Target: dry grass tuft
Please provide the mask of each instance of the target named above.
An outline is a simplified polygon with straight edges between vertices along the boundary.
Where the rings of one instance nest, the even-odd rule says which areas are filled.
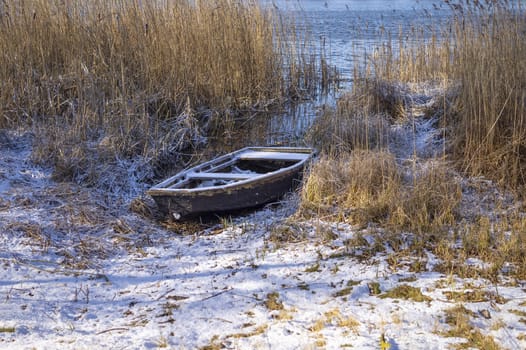
[[[23,233],[25,237],[27,237],[30,242],[35,244],[38,248],[44,251],[48,250],[52,243],[50,236],[45,231],[41,225],[37,223],[25,222],[14,222],[6,225],[6,231],[17,231]]]
[[[356,81],[353,87],[354,94],[359,97],[359,104],[369,115],[373,115],[377,114],[387,116],[392,120],[402,119],[407,117],[407,109],[411,103],[407,93],[399,81],[392,81],[384,79],[379,75],[374,78],[366,77]],[[347,102],[343,106],[345,111],[349,109],[348,103],[353,100]]]
[[[455,223],[455,212],[461,197],[460,185],[449,175],[442,164],[413,173],[413,178],[405,178],[402,167],[398,164],[392,154],[384,151],[354,151],[350,155],[336,159],[322,158],[313,167],[304,185],[302,192],[301,212],[305,215],[325,215],[331,213],[357,224],[365,224],[371,222],[383,223],[395,230],[411,230],[417,233],[430,232],[442,229]]]
[[[504,274],[513,275],[519,278],[526,276],[526,220],[522,214],[513,212],[497,221],[492,220],[488,217],[482,217],[477,221],[463,227],[459,230],[464,255],[476,257],[490,265],[484,272],[492,279],[496,280],[500,274]]]
[[[477,289],[470,291],[463,291],[459,292],[453,291],[444,291],[443,293],[447,299],[457,302],[465,302],[476,303],[480,302],[493,301],[499,304],[504,304],[508,301],[492,292],[484,290]]]
[[[140,197],[141,198],[136,198],[131,201],[129,209],[133,212],[141,216],[142,217],[149,219],[155,218],[156,216],[154,211],[154,207],[153,203],[150,203],[149,199]]]
[[[358,332],[358,328],[361,324],[359,321],[352,317],[347,317],[341,314],[340,309],[332,309],[325,312],[323,316],[315,321],[313,325],[309,327],[309,330],[313,332],[319,332],[323,330],[327,326],[335,326],[343,328],[347,328],[353,332],[357,334]]]
[[[293,222],[285,222],[287,223],[277,225],[272,227],[269,237],[269,241],[275,244],[286,243],[296,243],[305,240],[306,236],[306,233],[303,227]]]
[[[273,311],[278,310],[284,310],[284,306],[282,302],[279,298],[279,293],[277,292],[272,292],[267,294],[267,298],[264,303],[265,307],[269,310]]]
[[[456,227],[455,235],[448,235],[443,237],[435,244],[431,248],[436,255],[443,261],[435,266],[433,270],[448,274],[455,274],[460,277],[471,278],[485,278],[495,283],[500,282],[503,276],[512,276],[518,279],[523,279],[526,275],[526,251],[525,220],[523,214],[512,212],[505,216],[495,219],[485,216],[480,217],[477,221],[468,224],[460,222]],[[479,263],[466,263],[469,258],[479,259]]]
[[[214,335],[210,341],[210,342],[208,345],[202,346],[198,349],[201,350],[220,350],[225,348],[226,346],[220,340],[218,335]]]
[[[461,305],[456,306],[456,307],[446,310],[445,315],[445,320],[447,324],[451,326],[451,328],[444,335],[451,337],[465,338],[467,341],[459,344],[454,348],[461,349],[469,349],[473,348],[493,350],[500,349],[491,336],[484,335],[478,330],[473,327],[470,322],[470,318],[476,314]]]
[[[429,302],[432,300],[430,297],[423,295],[420,289],[406,284],[402,284],[384,293],[379,295],[380,298],[385,298],[402,299],[411,300],[417,302]]]
[[[444,164],[437,164],[423,169],[413,174],[412,183],[403,187],[397,198],[390,215],[389,224],[399,229],[405,229],[417,233],[432,232],[453,226],[456,222],[457,215],[456,210],[460,203],[462,194],[460,185],[448,170]]]
[[[325,158],[320,159],[313,167],[303,187],[301,209],[303,213],[329,213],[335,210],[342,210],[345,216],[361,223],[385,217],[389,206],[388,201],[397,192],[400,185],[400,176],[393,156],[385,152],[378,152],[356,151],[344,158],[335,159]]]
[[[307,138],[315,147],[324,153],[337,156],[355,149],[378,150],[385,148],[388,143],[388,134],[389,126],[388,115],[384,113],[372,111],[373,107],[369,93],[362,93],[354,92],[342,96],[338,101],[336,110],[325,109],[309,131]]]
[[[260,335],[266,332],[269,326],[266,324],[262,325],[257,327],[257,328],[250,332],[246,333],[237,333],[228,335],[224,338],[249,338],[255,336]]]

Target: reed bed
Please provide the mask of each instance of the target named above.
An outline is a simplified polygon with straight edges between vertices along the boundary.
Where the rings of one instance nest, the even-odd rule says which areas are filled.
[[[411,103],[400,89],[398,82],[442,81],[444,86],[450,85],[443,92],[442,102],[428,109],[427,113],[439,118],[439,124],[445,128],[446,146],[443,156],[453,160],[464,174],[471,176],[486,176],[520,195],[526,183],[526,107],[526,39],[526,16],[518,1],[449,2],[452,12],[452,20],[446,28],[431,28],[431,34],[425,39],[422,31],[414,29],[414,36],[409,39],[400,35],[398,41],[390,39],[375,52],[364,69],[355,69],[353,92],[341,98],[335,111],[330,111],[321,117],[312,130],[312,140],[319,143],[318,147],[328,153],[340,154],[342,149],[351,152],[356,149],[381,149],[387,147],[389,123],[408,116],[406,108]]]
[[[465,172],[471,175],[483,175],[496,181],[501,185],[520,194],[526,183],[526,83],[526,17],[523,9],[516,8],[510,9],[512,2],[501,1],[489,7],[471,9],[464,23],[457,22],[454,27],[454,37],[457,45],[453,75],[462,85],[455,102],[457,114],[451,134],[451,150]]]
[[[526,54],[526,15],[520,1],[467,1],[447,2],[451,7],[453,20],[443,29],[431,28],[432,33],[426,41],[417,29],[411,42],[401,37],[397,40],[388,40],[371,59],[365,77],[363,72],[355,78],[358,82],[375,88],[381,82],[440,80],[447,82],[452,86],[452,91],[444,92],[444,104],[441,108],[443,123],[451,130],[448,134],[449,155],[454,158],[462,171],[473,176],[485,176],[520,194],[526,183],[525,143],[526,139]]]
[[[328,155],[332,158],[336,158],[340,155],[348,153],[355,149],[370,150],[380,150],[388,146],[389,120],[389,116],[378,109],[378,101],[373,94],[363,93],[347,93],[339,98],[335,109],[331,108],[325,108],[307,133],[306,138],[313,146],[324,154]]]
[[[151,159],[153,164],[166,162],[168,158],[177,159],[174,154],[201,144],[211,128],[222,126],[221,119],[225,114],[242,113],[260,105],[277,105],[292,95],[311,92],[315,87],[315,61],[301,48],[307,46],[295,31],[292,22],[285,21],[277,12],[260,6],[257,1],[214,0],[210,1],[70,0],[31,0],[19,2],[0,2],[0,127],[32,127],[36,135],[35,160],[56,165],[58,178],[71,179],[90,172],[94,165],[106,162],[110,158],[141,155]]]
[[[443,79],[451,71],[453,63],[451,53],[453,49],[449,30],[433,28],[412,28],[410,36],[400,30],[397,36],[388,36],[385,41],[370,58],[366,65],[367,79],[379,79],[389,82],[419,82],[427,80]],[[354,69],[356,81],[362,81],[364,77],[364,71],[360,69]]]
[[[523,200],[526,181],[526,16],[520,2],[504,1],[449,2],[453,16],[447,28],[438,29],[430,38],[416,43],[400,38],[398,42],[388,41],[361,69],[356,69],[353,91],[338,101],[336,110],[326,110],[311,130],[312,139],[317,141],[323,157],[311,170],[302,189],[301,213],[307,216],[330,217],[366,226],[378,225],[386,232],[380,235],[381,245],[397,246],[398,232],[412,232],[412,241],[402,245],[410,248],[400,253],[413,254],[426,247],[443,260],[443,272],[482,277],[497,281],[504,275],[525,278],[525,253]],[[410,158],[395,158],[390,129],[393,125],[411,122],[413,117],[410,98],[399,87],[411,82],[439,82],[444,89],[433,105],[426,105],[422,118],[433,118],[444,139],[443,151],[432,159],[420,159],[416,150]],[[490,180],[500,186],[472,191],[465,179]],[[465,266],[465,259],[474,256],[487,262],[488,266],[480,269]],[[486,197],[495,199],[490,205],[476,202],[479,197],[484,202]]]

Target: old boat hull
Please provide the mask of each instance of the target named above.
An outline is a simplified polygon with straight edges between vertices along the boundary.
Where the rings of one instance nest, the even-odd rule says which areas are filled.
[[[258,206],[277,200],[299,184],[305,166],[312,156],[312,149],[308,148],[273,147],[248,147],[191,168],[176,175],[151,188],[147,193],[153,198],[162,214],[177,219],[195,216],[225,213]]]

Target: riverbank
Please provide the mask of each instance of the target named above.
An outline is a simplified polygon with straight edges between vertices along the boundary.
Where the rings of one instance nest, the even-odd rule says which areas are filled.
[[[307,348],[440,349],[444,348],[517,349],[526,347],[526,219],[524,214],[525,72],[524,17],[506,7],[507,2],[449,3],[458,20],[451,23],[441,41],[425,41],[415,46],[401,39],[382,44],[355,74],[352,90],[342,94],[335,105],[322,105],[301,141],[315,146],[319,152],[299,192],[257,211],[233,218],[227,216],[212,223],[195,222],[184,224],[159,220],[151,199],[143,195],[146,188],[165,175],[220,151],[213,141],[238,141],[232,132],[241,124],[257,129],[253,113],[265,112],[306,90],[288,89],[276,99],[225,98],[225,109],[215,110],[190,93],[177,101],[144,99],[146,95],[129,95],[143,69],[110,55],[123,70],[110,72],[108,90],[99,91],[95,71],[106,65],[75,65],[81,83],[69,85],[71,75],[34,73],[41,61],[19,66],[13,54],[12,69],[29,68],[30,78],[20,80],[20,90],[10,90],[7,78],[3,119],[8,128],[0,130],[0,312],[0,347],[11,348],[262,348]],[[94,29],[103,24],[114,29],[117,38],[132,33],[143,36],[158,27],[119,22],[120,17],[94,18]],[[12,12],[21,15],[20,30],[43,24],[39,12]],[[35,93],[44,100],[23,99],[17,91]],[[134,7],[124,7],[129,15],[150,15]],[[0,27],[6,35],[11,22],[2,20]],[[233,89],[217,89],[222,95],[232,93]],[[80,85],[88,89],[75,96]],[[92,40],[97,46],[108,41]],[[39,0],[30,4],[47,5]]]
[[[280,203],[238,218],[226,219],[206,228],[196,223],[191,234],[181,235],[176,226],[168,226],[130,211],[131,200],[118,201],[103,191],[52,181],[51,170],[33,164],[30,159],[32,134],[4,133],[0,166],[0,229],[3,233],[1,246],[0,291],[1,296],[0,347],[79,348],[259,348],[263,349],[338,348],[442,349],[467,343],[470,347],[518,349],[526,346],[525,283],[502,271],[493,279],[478,273],[489,266],[482,260],[466,256],[455,268],[448,268],[448,259],[427,248],[418,255],[401,254],[402,247],[411,245],[415,235],[409,232],[398,235],[399,246],[395,247],[390,233],[377,225],[359,226],[321,218],[303,219],[295,214],[299,204],[298,194],[292,195]],[[414,136],[420,147],[418,154],[430,162],[441,147],[436,138],[437,130],[430,126],[426,116],[414,114],[414,118],[396,126],[396,132]],[[492,198],[505,198],[506,194],[484,179],[464,179],[462,183],[466,212],[474,210],[473,203],[481,205],[475,215],[494,210]],[[398,155],[412,158],[408,144],[401,144]],[[434,97],[418,92],[427,102]]]

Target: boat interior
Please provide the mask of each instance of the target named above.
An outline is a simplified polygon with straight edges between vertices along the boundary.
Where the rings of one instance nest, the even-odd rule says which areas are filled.
[[[310,153],[302,152],[280,152],[265,150],[258,150],[248,149],[242,152],[224,156],[185,171],[175,176],[160,184],[158,187],[173,189],[189,189],[222,186],[236,182],[250,179],[282,169],[292,166],[310,157]]]

